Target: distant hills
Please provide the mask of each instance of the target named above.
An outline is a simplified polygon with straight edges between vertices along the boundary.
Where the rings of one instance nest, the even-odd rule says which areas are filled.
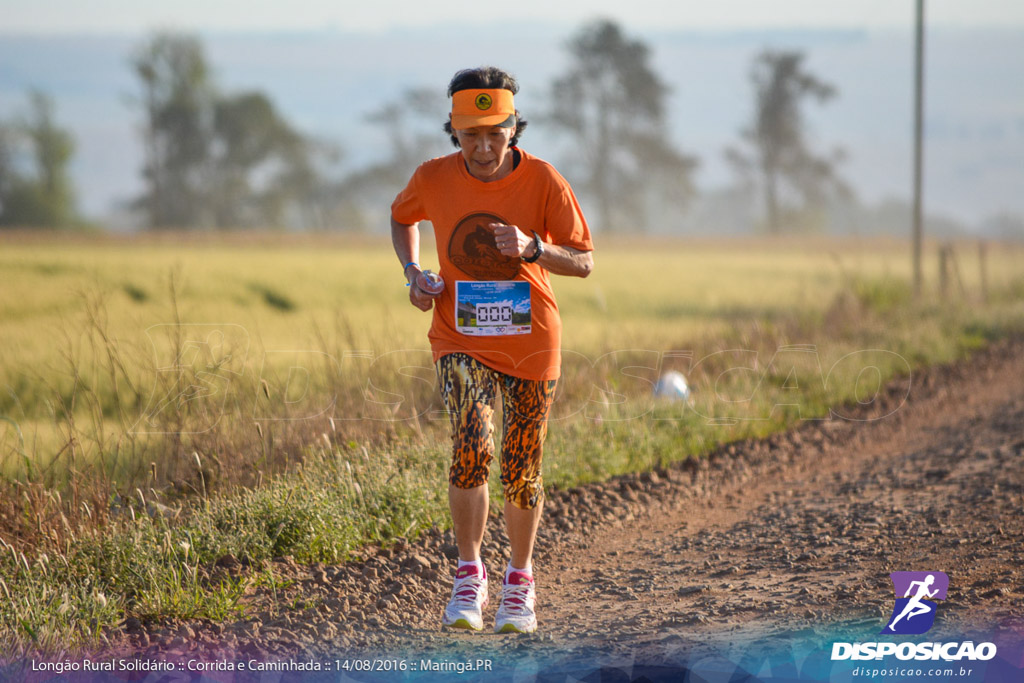
[[[747,75],[753,56],[766,46],[805,50],[809,69],[839,88],[837,100],[809,112],[815,142],[823,148],[841,146],[849,155],[844,171],[863,203],[874,205],[909,199],[911,186],[912,38],[910,31],[807,31],[732,32],[632,32],[650,44],[656,69],[671,87],[672,136],[682,148],[702,158],[697,180],[710,208],[731,179],[721,153],[751,117],[752,97]],[[301,131],[340,143],[349,169],[370,163],[387,145],[380,128],[366,121],[367,114],[409,87],[432,86],[442,92],[455,69],[492,62],[517,74],[523,87],[518,106],[533,123],[522,144],[525,148],[556,163],[570,151],[544,129],[543,113],[551,81],[567,64],[565,29],[546,25],[518,25],[486,31],[459,28],[355,34],[330,31],[286,34],[201,34],[218,83],[226,90],[263,89]],[[927,46],[926,205],[931,212],[974,231],[995,214],[1024,214],[1024,30],[940,30],[929,32]],[[117,215],[119,206],[140,192],[141,149],[137,130],[141,117],[131,102],[138,89],[129,66],[130,53],[146,36],[0,36],[0,118],[9,119],[26,105],[25,91],[37,87],[55,98],[58,121],[73,131],[78,147],[72,168],[82,210],[99,221]],[[438,111],[438,126],[447,113]]]

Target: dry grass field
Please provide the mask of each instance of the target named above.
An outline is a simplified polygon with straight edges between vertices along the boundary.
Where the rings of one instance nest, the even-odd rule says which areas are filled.
[[[226,553],[254,560],[290,554],[300,561],[339,561],[360,546],[447,524],[444,497],[448,424],[438,405],[426,334],[430,318],[409,305],[399,266],[386,239],[235,234],[226,236],[162,235],[133,238],[0,236],[0,555],[0,589],[19,597],[0,613],[0,643],[46,649],[65,641],[89,643],[124,616],[221,618],[236,608],[242,584],[210,584],[202,569]],[[853,402],[870,403],[882,382],[921,366],[956,359],[991,341],[1024,329],[1024,247],[989,244],[983,271],[977,243],[955,244],[956,268],[939,291],[937,245],[929,245],[923,296],[911,293],[909,247],[898,241],[755,240],[654,241],[598,237],[595,272],[588,280],[555,279],[564,325],[564,367],[544,461],[547,484],[561,488],[700,455],[719,443],[775,431]],[[650,391],[662,371],[683,370],[693,390],[691,402],[658,401]],[[420,262],[437,266],[428,239]]]

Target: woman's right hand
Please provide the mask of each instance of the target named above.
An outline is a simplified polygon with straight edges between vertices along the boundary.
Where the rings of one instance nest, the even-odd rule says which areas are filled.
[[[411,268],[409,272],[410,280],[410,290],[409,297],[412,304],[423,311],[427,311],[431,310],[434,300],[440,296],[443,288],[435,293],[429,292],[419,286],[421,278],[424,278],[423,272],[416,268]]]

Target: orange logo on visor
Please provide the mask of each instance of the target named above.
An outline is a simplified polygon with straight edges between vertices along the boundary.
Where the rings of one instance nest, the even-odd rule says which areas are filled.
[[[471,89],[456,92],[452,96],[451,124],[454,129],[463,129],[481,126],[514,126],[515,107],[512,92],[505,89]]]

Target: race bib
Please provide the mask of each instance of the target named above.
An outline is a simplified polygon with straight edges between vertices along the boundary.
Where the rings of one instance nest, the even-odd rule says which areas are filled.
[[[455,295],[455,315],[457,332],[473,336],[494,336],[530,334],[532,320],[531,305],[531,284],[526,281],[496,281],[490,282],[468,281],[457,281]]]

